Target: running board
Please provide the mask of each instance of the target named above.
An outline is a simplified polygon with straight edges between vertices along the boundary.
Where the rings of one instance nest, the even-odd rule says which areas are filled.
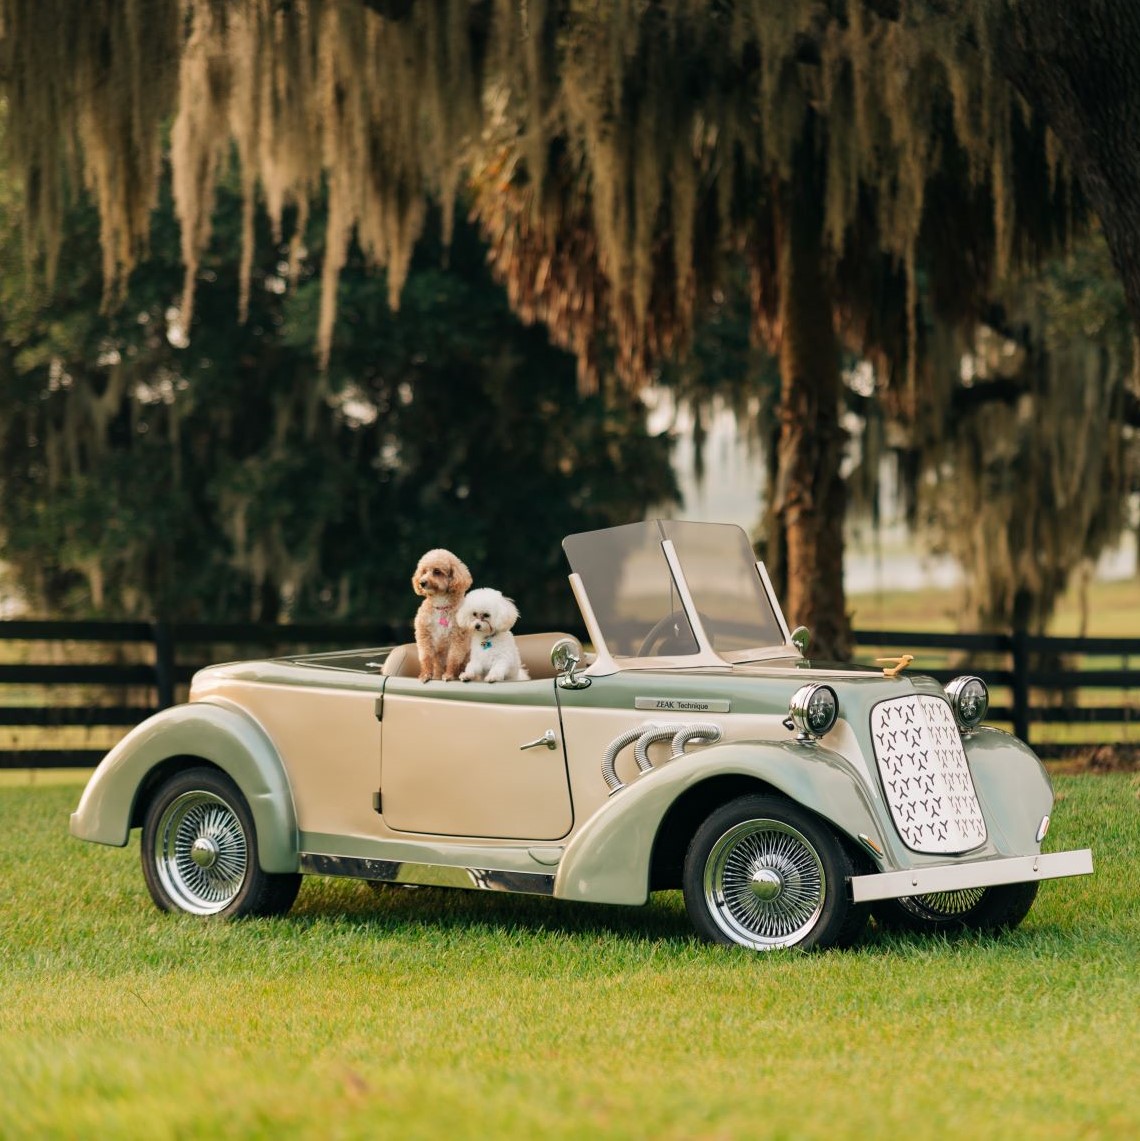
[[[299,870],[304,874],[335,876],[383,882],[553,896],[555,876],[551,874],[418,863],[310,853],[301,853]]]

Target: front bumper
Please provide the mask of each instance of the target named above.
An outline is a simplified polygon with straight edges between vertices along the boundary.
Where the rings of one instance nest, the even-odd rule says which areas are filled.
[[[994,859],[972,863],[935,865],[912,870],[872,874],[852,877],[850,881],[852,900],[857,903],[981,887],[1090,874],[1093,870],[1092,854],[1090,848],[1063,852]]]

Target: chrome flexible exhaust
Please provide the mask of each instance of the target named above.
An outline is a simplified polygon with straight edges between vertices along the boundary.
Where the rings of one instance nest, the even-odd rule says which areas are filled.
[[[671,724],[648,723],[622,733],[607,746],[602,763],[602,775],[611,794],[625,787],[625,783],[617,776],[616,767],[619,754],[630,744],[636,741],[635,758],[640,773],[648,772],[654,767],[648,751],[653,743],[665,740],[671,740],[671,750],[670,761],[683,756],[689,743],[695,740],[715,742],[721,739],[721,728],[711,721],[695,723]]]

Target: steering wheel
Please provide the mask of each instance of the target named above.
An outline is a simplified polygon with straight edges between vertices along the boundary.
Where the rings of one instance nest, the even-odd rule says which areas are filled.
[[[678,609],[656,622],[643,639],[635,657],[682,655],[696,653],[698,647],[687,617],[683,610]]]

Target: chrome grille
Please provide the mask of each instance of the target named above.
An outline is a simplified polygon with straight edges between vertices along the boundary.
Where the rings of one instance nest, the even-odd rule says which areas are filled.
[[[969,851],[986,841],[986,829],[958,728],[947,702],[934,696],[914,695],[883,701],[874,707],[871,714],[872,739],[884,791],[896,828],[906,845],[917,852],[952,853]]]

